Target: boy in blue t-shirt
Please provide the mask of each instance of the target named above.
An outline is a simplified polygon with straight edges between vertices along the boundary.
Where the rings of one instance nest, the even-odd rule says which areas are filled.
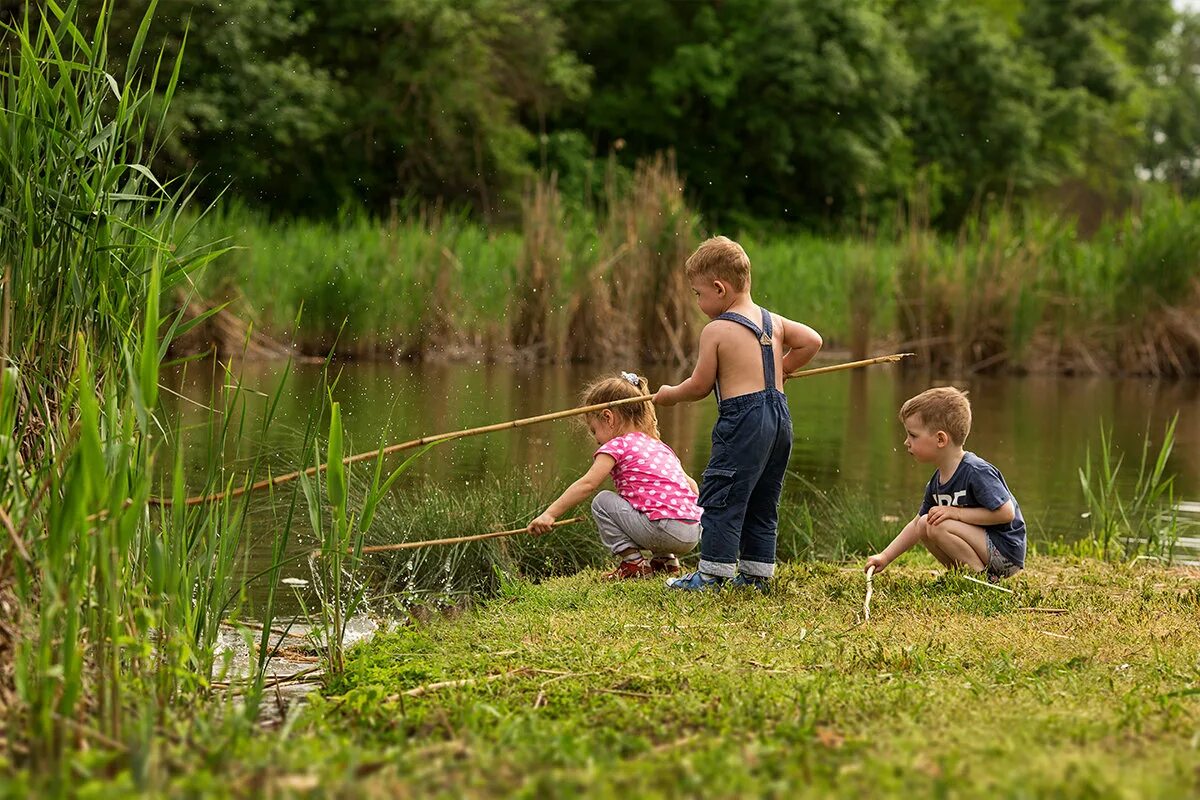
[[[870,556],[865,565],[879,571],[916,544],[921,543],[947,568],[964,567],[976,572],[985,572],[992,582],[1014,575],[1024,567],[1026,548],[1026,527],[1019,507],[1000,472],[991,464],[962,448],[971,426],[971,409],[965,393],[949,386],[929,389],[903,403],[899,416],[906,430],[905,448],[919,461],[936,465],[937,469],[928,483],[921,509],[882,553]]]

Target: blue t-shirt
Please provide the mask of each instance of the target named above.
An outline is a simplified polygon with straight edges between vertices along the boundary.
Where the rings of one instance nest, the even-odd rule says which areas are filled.
[[[1010,523],[983,526],[990,540],[997,550],[1017,566],[1023,568],[1026,554],[1026,528],[1020,508],[998,469],[969,451],[965,451],[964,456],[957,469],[947,482],[940,484],[937,470],[929,481],[919,514],[923,516],[935,505],[995,510],[1012,500],[1015,517]]]

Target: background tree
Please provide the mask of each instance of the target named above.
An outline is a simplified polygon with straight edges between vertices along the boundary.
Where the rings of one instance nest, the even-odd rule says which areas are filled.
[[[901,40],[883,13],[883,4],[869,0],[750,0],[734,3],[682,3],[659,0],[637,3],[591,3],[581,0],[566,7],[569,45],[595,70],[591,101],[563,116],[558,125],[582,128],[603,148],[619,140],[627,145],[623,156],[630,161],[655,150],[673,148],[690,191],[713,219],[750,215],[783,220],[820,220],[849,210],[856,215],[863,197],[890,196],[907,167],[900,118],[913,87],[913,74]]]
[[[370,4],[315,0],[160,0],[150,42],[163,42],[168,60],[186,43],[186,59],[157,166],[166,175],[194,168],[210,196],[229,184],[233,194],[278,213],[329,216],[350,205],[382,214],[408,200],[469,206],[488,221],[509,221],[533,172],[556,172],[565,207],[578,209],[602,193],[611,163],[626,168],[663,150],[673,150],[691,198],[713,225],[779,223],[838,229],[888,218],[888,208],[920,186],[931,200],[936,224],[953,228],[992,192],[1019,199],[1081,185],[1101,212],[1127,201],[1147,179],[1194,190],[1200,141],[1197,22],[1162,0],[648,0],[628,4],[585,0],[379,0]],[[112,53],[127,52],[149,0],[129,0],[114,7]],[[0,0],[0,20],[43,9],[24,0]],[[80,0],[94,17],[102,0]],[[148,68],[157,48],[142,54]]]
[[[1148,128],[1143,159],[1149,177],[1166,182],[1191,196],[1200,193],[1200,15],[1192,13],[1181,17],[1170,34],[1164,38],[1151,73],[1154,94],[1148,116]]]
[[[933,219],[957,225],[972,205],[990,193],[1021,193],[1053,180],[1077,161],[1076,143],[1062,134],[1061,122],[1072,106],[1068,92],[1052,87],[1053,75],[1036,53],[1014,40],[988,8],[940,1],[922,4],[919,15],[904,15],[908,49],[917,70],[918,90],[914,91],[905,128],[911,143],[914,163],[929,194]]]

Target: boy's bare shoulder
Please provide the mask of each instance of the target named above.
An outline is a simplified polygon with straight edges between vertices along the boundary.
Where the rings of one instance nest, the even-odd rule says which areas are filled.
[[[718,336],[723,337],[732,332],[740,332],[742,328],[741,324],[730,320],[715,319],[708,322],[702,330],[702,334],[711,337]]]

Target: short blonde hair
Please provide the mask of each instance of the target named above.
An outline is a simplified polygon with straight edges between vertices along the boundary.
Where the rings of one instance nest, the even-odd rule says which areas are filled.
[[[724,236],[717,236],[704,240],[685,263],[685,273],[689,280],[699,276],[712,277],[727,282],[738,292],[745,290],[750,280],[751,266],[750,260],[743,248],[736,242]]]
[[[971,406],[965,392],[952,387],[935,387],[922,392],[906,401],[900,410],[899,417],[903,423],[909,419],[916,416],[929,431],[945,431],[956,445],[962,446],[970,432],[972,420]]]
[[[648,381],[644,376],[637,376],[636,386],[622,375],[597,379],[585,387],[580,397],[581,405],[593,405],[642,396],[650,396]],[[646,403],[631,403],[610,409],[616,418],[624,421],[636,430],[657,439],[661,438],[659,433],[658,424],[654,403],[648,399]],[[599,418],[603,412],[589,412],[585,418]]]

